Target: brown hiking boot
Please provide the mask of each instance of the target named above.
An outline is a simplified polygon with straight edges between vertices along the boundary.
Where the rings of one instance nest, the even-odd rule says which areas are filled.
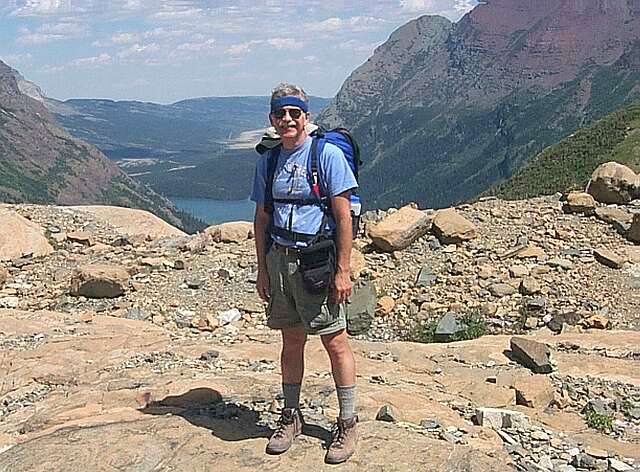
[[[355,416],[347,420],[337,419],[337,424],[334,430],[334,435],[331,443],[325,457],[325,462],[331,464],[338,464],[344,462],[350,458],[355,451],[357,440],[357,434],[356,425],[359,417]]]
[[[299,409],[286,408],[283,409],[276,429],[270,438],[266,448],[266,453],[271,454],[279,454],[283,453],[289,449],[294,439],[302,433],[303,419]]]

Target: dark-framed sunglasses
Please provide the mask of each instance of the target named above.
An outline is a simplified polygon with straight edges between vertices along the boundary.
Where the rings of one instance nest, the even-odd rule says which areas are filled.
[[[291,118],[295,120],[300,118],[304,112],[298,108],[290,108],[286,109],[280,108],[273,111],[273,115],[278,119],[282,119],[288,113]]]

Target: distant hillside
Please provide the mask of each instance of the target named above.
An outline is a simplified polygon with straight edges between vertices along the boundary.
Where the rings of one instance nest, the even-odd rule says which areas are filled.
[[[58,121],[74,136],[92,143],[120,165],[125,171],[164,195],[179,197],[202,197],[220,199],[242,199],[248,197],[257,154],[251,149],[227,149],[229,143],[240,137],[242,132],[268,127],[268,97],[209,97],[190,99],[167,105],[134,101],[118,101],[95,99],[72,99],[63,102],[46,98],[45,103]],[[330,102],[328,98],[310,97],[311,112],[314,117]]]
[[[640,101],[608,115],[592,125],[577,131],[569,137],[546,149],[508,180],[487,191],[484,195],[494,195],[507,199],[524,199],[542,195],[547,195],[572,189],[584,189],[595,168],[604,162],[615,161],[624,164],[638,172],[640,168]]]
[[[361,144],[365,163],[360,173],[365,202],[374,207],[396,206],[412,200],[426,207],[442,207],[471,198],[510,176],[541,151],[580,128],[640,98],[640,0],[547,0],[541,1],[492,0],[481,3],[455,24],[442,17],[423,16],[401,27],[360,67],[346,80],[336,97],[318,119],[328,126],[342,125],[351,128]]]
[[[68,205],[91,204],[109,204],[149,210],[176,226],[185,227],[184,223],[170,202],[142,184],[129,177],[96,148],[71,136],[54,122],[41,102],[22,93],[18,86],[19,73],[0,61],[0,201],[11,202],[50,203]]]

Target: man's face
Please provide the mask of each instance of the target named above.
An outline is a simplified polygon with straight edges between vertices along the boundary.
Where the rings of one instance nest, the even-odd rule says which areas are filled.
[[[275,128],[281,138],[297,140],[305,131],[305,126],[308,121],[308,113],[303,112],[300,108],[287,105],[269,114],[271,123]]]

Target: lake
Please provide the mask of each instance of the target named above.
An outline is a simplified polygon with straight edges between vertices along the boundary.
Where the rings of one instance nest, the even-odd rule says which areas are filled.
[[[201,198],[183,198],[171,197],[170,199],[179,209],[189,213],[209,224],[217,224],[232,221],[244,220],[245,221],[253,221],[255,209],[255,204],[248,199],[244,200],[239,200],[225,201]]]

